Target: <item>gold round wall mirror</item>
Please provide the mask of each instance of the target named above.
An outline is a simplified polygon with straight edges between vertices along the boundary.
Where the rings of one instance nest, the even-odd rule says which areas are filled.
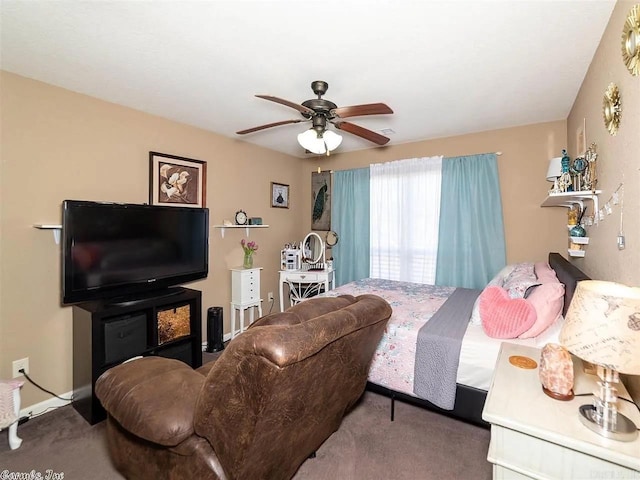
[[[326,235],[325,241],[326,245],[330,247],[335,246],[338,242],[339,238],[337,233],[333,231],[328,231]]]
[[[622,40],[622,57],[625,64],[630,73],[634,76],[640,75],[640,4],[636,4],[630,11],[623,27]]]
[[[613,83],[611,83],[606,90],[603,100],[603,114],[605,125],[610,134],[615,136],[619,128],[621,112],[621,105],[620,94],[617,86]]]

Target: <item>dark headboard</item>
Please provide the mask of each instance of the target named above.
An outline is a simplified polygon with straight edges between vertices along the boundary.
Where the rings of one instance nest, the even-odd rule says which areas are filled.
[[[556,273],[558,280],[565,285],[565,298],[563,310],[563,314],[565,316],[578,282],[582,280],[590,280],[590,278],[558,253],[552,252],[554,253],[549,253],[548,261],[550,266]]]

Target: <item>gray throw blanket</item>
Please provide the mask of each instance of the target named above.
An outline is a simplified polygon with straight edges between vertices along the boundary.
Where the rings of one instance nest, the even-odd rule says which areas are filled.
[[[469,322],[475,301],[482,290],[457,288],[430,320],[424,324],[418,332],[414,372],[414,393],[443,409],[450,410],[454,409],[455,399],[457,372],[462,341]]]

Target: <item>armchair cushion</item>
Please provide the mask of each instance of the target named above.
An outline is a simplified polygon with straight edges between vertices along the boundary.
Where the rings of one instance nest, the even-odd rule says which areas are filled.
[[[295,315],[291,313],[287,312],[279,312],[277,313],[269,314],[260,318],[255,322],[251,324],[249,328],[253,328],[259,326],[266,326],[285,325],[283,326],[294,325],[300,323],[300,319]]]
[[[307,359],[317,353],[328,345],[369,325],[362,319],[367,317],[362,314],[362,303],[355,306],[347,306],[339,310],[331,311],[313,317],[294,328],[281,326],[274,326],[266,331],[260,333],[261,341],[248,343],[248,352],[264,358],[281,368]],[[377,310],[370,315],[374,318],[379,315],[380,306],[376,304]],[[387,307],[390,316],[391,309],[388,305],[382,304]],[[363,295],[358,298],[364,298],[369,295]]]
[[[262,317],[252,324],[249,328],[271,325],[271,326],[282,325],[290,326],[295,325],[324,314],[350,305],[356,302],[356,298],[351,295],[342,295],[338,297],[325,297],[322,302],[302,302],[288,309],[284,312],[273,313]]]
[[[321,297],[302,302],[291,307],[286,312],[297,316],[301,322],[319,317],[327,313],[335,311],[349,306],[357,302],[357,298],[351,295],[341,295],[337,297]]]
[[[205,377],[181,361],[157,357],[146,357],[113,367],[103,374],[96,382],[96,394],[109,414],[125,429],[137,436],[160,445],[173,447],[194,434],[193,421],[196,401],[204,382]],[[158,384],[162,386],[159,395]]]

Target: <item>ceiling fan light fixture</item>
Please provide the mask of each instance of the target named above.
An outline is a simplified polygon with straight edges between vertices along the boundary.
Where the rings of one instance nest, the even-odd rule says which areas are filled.
[[[320,155],[333,151],[342,143],[342,136],[330,130],[325,130],[319,133],[317,128],[311,128],[297,135],[299,144],[309,152]]]
[[[300,145],[308,151],[315,154],[324,154],[326,150],[325,144],[323,139],[313,127],[303,132],[298,135],[298,141]]]
[[[331,130],[325,130],[323,136],[324,142],[328,151],[332,151],[336,149],[340,145],[342,141],[342,136],[336,133]]]

